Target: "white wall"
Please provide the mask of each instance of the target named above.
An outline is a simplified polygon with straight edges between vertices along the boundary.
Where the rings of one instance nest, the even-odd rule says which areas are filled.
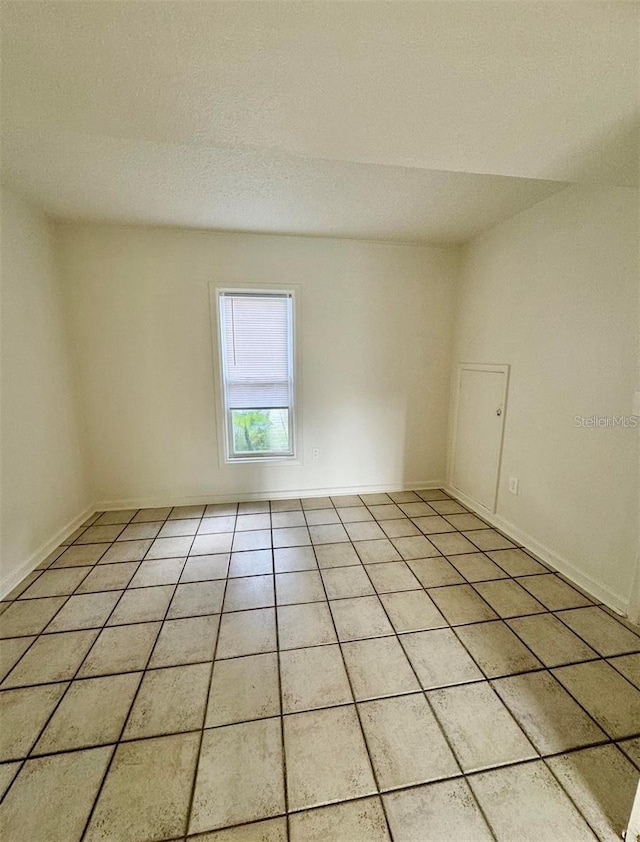
[[[195,232],[165,229],[65,224],[58,227],[60,254],[74,327],[91,452],[94,499],[101,505],[156,504],[251,494],[309,493],[316,490],[415,486],[443,480],[457,254],[456,250],[341,240]],[[232,285],[238,282],[301,284],[301,317],[303,465],[219,465],[218,456],[208,284]],[[320,459],[311,461],[311,447],[320,449]]]
[[[576,580],[613,606],[625,610],[629,598],[638,542],[638,429],[576,428],[573,416],[631,415],[637,380],[638,305],[638,193],[632,189],[572,187],[521,213],[470,243],[466,249],[457,318],[454,359],[458,361],[511,364],[511,373],[497,517]],[[507,493],[509,475],[520,478],[519,496]]]
[[[78,406],[59,285],[54,265],[51,232],[46,219],[7,188],[2,189],[1,376],[1,422],[0,593],[6,593],[50,549],[73,527],[78,517],[85,517],[89,499],[83,464]]]

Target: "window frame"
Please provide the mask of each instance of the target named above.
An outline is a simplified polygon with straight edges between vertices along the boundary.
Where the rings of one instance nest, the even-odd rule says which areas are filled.
[[[299,336],[299,319],[298,315],[300,294],[298,285],[239,283],[222,286],[213,283],[209,284],[211,317],[212,325],[216,414],[217,424],[218,452],[220,465],[267,463],[301,464],[301,428],[299,408],[300,404],[300,386],[298,373],[300,369]],[[291,332],[290,339],[292,385],[290,395],[289,422],[291,453],[255,452],[247,454],[235,454],[233,448],[233,433],[231,417],[232,410],[227,406],[225,385],[223,341],[224,337],[221,307],[222,299],[226,294],[251,295],[289,295],[291,300]]]

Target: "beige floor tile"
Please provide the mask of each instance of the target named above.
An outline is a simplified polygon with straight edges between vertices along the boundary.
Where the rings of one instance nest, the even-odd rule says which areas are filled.
[[[422,500],[415,491],[399,491],[397,492],[389,492],[388,496],[397,504],[404,504],[414,502],[419,502]]]
[[[420,584],[413,573],[411,567],[403,561],[385,563],[365,565],[366,571],[371,581],[376,592],[381,593],[394,592],[408,590],[417,590],[421,588]],[[420,562],[411,562],[412,565]]]
[[[430,701],[464,772],[470,772],[536,757],[537,753],[498,697],[486,681],[431,691],[427,694]]]
[[[384,520],[405,518],[406,516],[404,512],[396,505],[392,503],[388,503],[386,504],[378,505],[369,507],[369,511],[377,521]]]
[[[265,608],[273,606],[275,602],[273,579],[272,575],[229,579],[227,583],[223,610],[226,612]]]
[[[229,578],[235,578],[259,575],[272,575],[273,571],[273,562],[272,557],[273,551],[270,549],[259,549],[232,553],[229,569]]]
[[[378,523],[374,521],[368,522],[354,522],[345,524],[345,529],[351,542],[358,542],[378,540],[385,540],[385,534]]]
[[[22,637],[18,638],[3,639],[0,645],[0,681],[7,675],[35,639],[35,637]]]
[[[619,739],[637,734],[640,720],[640,692],[603,660],[557,668],[552,671],[556,677],[607,733],[615,739]]]
[[[403,650],[395,636],[343,643],[342,650],[356,700],[361,701],[381,697],[418,691],[419,684]]]
[[[306,526],[301,526],[297,527],[293,527],[273,529],[272,534],[273,544],[274,548],[292,547],[299,546],[309,546],[311,542],[309,531]]]
[[[488,678],[493,678],[542,668],[542,664],[527,648],[506,624],[501,621],[491,622],[461,626],[455,630],[459,638]]]
[[[515,548],[515,545],[508,539],[495,530],[484,528],[484,529],[465,531],[462,534],[477,547],[483,551],[494,551]]]
[[[341,641],[355,640],[363,638],[385,636],[393,633],[393,629],[377,596],[372,596],[332,601],[330,605],[338,636]]]
[[[113,747],[102,747],[29,760],[23,767],[8,793],[3,804],[2,829],[3,837],[8,842],[15,840],[57,842],[79,842],[112,752]]]
[[[333,509],[326,508],[328,509],[306,510],[305,509],[304,516],[305,521],[308,526],[314,526],[332,524],[339,524],[341,520],[337,512]]]
[[[183,569],[180,579],[180,583],[189,583],[225,579],[229,566],[229,554],[219,554],[217,555],[206,555],[193,557],[189,557]]]
[[[373,514],[363,505],[346,507],[341,507],[338,512],[339,520],[345,523],[365,522],[372,521],[374,518]]]
[[[117,539],[118,542],[140,540],[156,539],[163,526],[162,522],[148,522],[146,523],[136,523],[128,526],[122,530]]]
[[[135,522],[163,521],[168,517],[171,511],[171,507],[157,507],[155,508],[148,508],[139,510],[137,514],[133,517],[132,521]]]
[[[480,680],[485,678],[450,628],[401,635],[400,641],[424,689],[431,689]]]
[[[400,555],[405,560],[427,558],[439,556],[440,552],[428,538],[422,536],[413,536],[393,539],[392,543]]]
[[[210,664],[206,663],[152,670],[148,670],[145,674],[124,732],[124,739],[132,739],[200,729],[203,723],[211,670]]]
[[[334,544],[321,545],[314,548],[319,568],[323,569],[355,565],[359,564],[360,560],[352,544],[348,543],[338,543]]]
[[[262,529],[271,529],[271,517],[269,512],[264,513],[248,514],[241,514],[237,517],[236,524],[236,530],[241,532]]]
[[[201,555],[204,553],[223,553],[228,551],[229,547],[222,547],[219,549],[201,549],[204,542],[209,540],[211,536],[207,535],[197,538],[193,538],[189,535],[181,538],[156,538],[145,557],[150,558],[179,558],[189,555],[190,550],[195,555]],[[198,544],[199,540],[203,543]]]
[[[408,562],[409,566],[422,585],[427,588],[458,584],[464,584],[465,581],[456,570],[449,561],[442,557],[435,557],[437,558],[413,560]]]
[[[105,512],[94,522],[98,525],[127,524],[126,523],[130,522],[138,510],[136,509],[128,509]]]
[[[194,536],[197,532],[201,533],[205,531],[198,528],[201,522],[196,519],[180,519],[168,521],[164,524],[158,533],[158,537],[162,538],[169,537],[179,537]]]
[[[423,694],[413,694],[361,703],[359,707],[362,725],[380,789],[385,790],[427,782],[457,775],[460,769]]]
[[[376,793],[375,784],[364,741],[354,705],[290,715],[284,718],[284,731],[288,793],[290,809],[297,810]]]
[[[287,821],[285,816],[271,819],[210,832],[186,838],[195,842],[287,842]]]
[[[37,744],[34,753],[39,754],[64,751],[117,742],[141,678],[141,673],[127,673],[119,675],[79,680],[73,682]]]
[[[205,731],[198,768],[189,831],[193,833],[271,817],[283,813],[285,809],[281,728],[279,717],[226,726]]]
[[[508,620],[507,623],[542,662],[545,666],[550,667],[592,659],[597,657],[597,653],[587,645],[554,616],[550,614],[543,614]]]
[[[212,660],[215,647],[220,615],[210,615],[198,617],[169,620],[164,622],[151,658],[149,665],[155,668],[201,662]]]
[[[377,493],[370,493],[360,494],[359,496],[361,500],[366,506],[375,505],[380,505],[391,502],[391,498],[385,493],[379,492]]]
[[[318,571],[303,571],[299,572],[283,573],[276,575],[276,596],[278,605],[284,605],[322,601],[326,599],[322,580]]]
[[[122,523],[117,525],[111,525],[91,526],[83,531],[82,535],[76,540],[75,545],[95,544],[105,542],[114,542],[125,526]]]
[[[284,650],[333,643],[337,640],[331,615],[327,603],[312,603],[298,605],[282,606],[277,609],[278,623],[279,649]]]
[[[44,571],[30,587],[20,595],[20,599],[27,599],[68,595],[73,593],[76,588],[92,569],[88,567],[74,567],[62,569]]]
[[[617,743],[618,747],[627,755],[639,770],[640,768],[640,738],[634,738]]]
[[[507,574],[484,554],[478,552],[454,556],[448,559],[467,581],[474,582],[506,578]]]
[[[473,514],[468,513],[466,514],[454,514],[446,515],[446,521],[453,525],[458,530],[465,530],[465,531],[489,528],[489,525]]]
[[[179,836],[185,832],[200,735],[191,733],[160,737],[119,744],[84,839],[90,842],[100,840],[125,839],[129,842],[145,842]]]
[[[301,509],[296,511],[278,512],[272,513],[271,518],[272,525],[274,529],[288,528],[293,527],[302,527],[306,526],[305,517]]]
[[[127,562],[123,563],[115,563],[97,567],[92,570],[77,589],[76,594],[121,590],[127,587],[140,565],[140,562]]]
[[[98,562],[110,546],[110,542],[90,545],[76,545],[68,548],[53,564],[51,568],[67,568],[71,567],[92,565]]]
[[[606,735],[552,676],[546,672],[536,672],[493,681],[493,687],[514,716],[536,749],[542,754],[556,753],[606,740]]]
[[[385,816],[379,797],[371,797],[365,799],[337,804],[292,814],[290,818],[290,838],[291,842],[366,842],[391,842],[387,828]]]
[[[328,524],[324,525],[310,526],[309,529],[311,540],[314,545],[338,543],[347,541],[348,537],[344,527],[340,524]]]
[[[322,577],[328,598],[335,599],[365,596],[375,593],[374,589],[362,565],[326,569],[322,571]]]
[[[169,520],[187,518],[202,518],[205,512],[205,506],[201,505],[186,505],[182,506],[177,506],[173,507],[169,516]]]
[[[359,495],[338,495],[330,498],[330,502],[338,509],[346,507],[363,506],[364,504]]]
[[[277,512],[284,512],[302,510],[302,505],[299,498],[293,498],[291,499],[284,499],[272,500],[270,503],[270,508],[272,513]]]
[[[229,533],[234,531],[236,523],[236,515],[229,515],[227,516],[207,517],[198,523],[196,523],[197,530],[197,534],[212,534]],[[193,518],[189,521],[193,523]]]
[[[140,670],[145,668],[148,658],[157,636],[161,624],[157,622],[108,628],[101,632],[78,674],[81,677],[102,675]]]
[[[508,579],[477,583],[475,587],[481,595],[501,617],[506,618],[539,613],[547,610],[515,581]]]
[[[216,658],[226,658],[272,651],[277,650],[276,637],[275,610],[271,608],[265,608],[233,613],[225,613],[222,617]]]
[[[215,660],[205,723],[206,727],[233,724],[239,722],[276,716],[280,714],[278,662],[276,653],[266,653],[219,661]]]
[[[186,558],[163,558],[161,559],[144,560],[140,565],[136,573],[130,583],[130,587],[134,588],[175,584],[178,582],[185,564]]]
[[[447,514],[468,513],[466,509],[456,501],[452,499],[433,498],[428,501],[432,509],[440,514]]]
[[[428,595],[423,591],[408,591],[403,593],[382,594],[380,598],[387,613],[397,632],[418,631],[443,627],[447,625],[445,620]]]
[[[285,573],[312,570],[317,570],[318,565],[313,547],[299,547],[295,548],[278,548],[274,550],[274,564],[276,573]]]
[[[268,501],[247,501],[238,503],[238,515],[268,513],[270,510],[270,505]]]
[[[449,523],[446,519],[433,513],[429,516],[416,517],[413,521],[422,533],[428,536],[437,534],[455,532],[456,528]]]
[[[435,509],[423,501],[411,501],[401,504],[400,508],[406,516],[412,518],[416,518],[435,515]]]
[[[7,603],[17,599],[41,576],[43,570],[35,569],[30,573],[9,592],[3,598],[3,603]]]
[[[202,535],[197,535],[191,545],[190,551],[187,550],[191,556],[224,554],[230,552],[232,548],[233,533],[230,532],[226,533],[218,533]],[[249,546],[244,547],[234,547],[234,549],[255,549],[260,547]],[[186,543],[189,539],[164,539],[167,540],[180,540]],[[262,533],[249,533],[252,535],[262,535]],[[250,543],[246,539],[244,543]]]
[[[4,796],[22,765],[22,761],[15,761],[1,764],[0,767],[0,799],[4,798]]]
[[[493,830],[498,842],[538,842],[556,840],[564,842],[588,842],[596,839],[586,823],[542,761],[488,772],[469,778],[469,783]]]
[[[421,530],[413,522],[407,518],[379,521],[379,525],[387,537],[391,539],[395,538],[415,536],[421,534]]]
[[[478,622],[488,620],[497,619],[497,615],[493,610],[478,594],[470,585],[458,585],[430,589],[429,594],[450,625],[458,625]]]
[[[5,679],[2,685],[3,688],[68,680],[72,678],[99,634],[97,630],[83,630],[46,635],[39,637]]]
[[[54,616],[65,602],[65,597],[55,597],[12,603],[0,616],[0,639],[39,634]]]
[[[149,587],[134,589],[128,589],[122,596],[108,622],[109,626],[144,622],[164,619],[167,610],[174,591],[174,585]]]
[[[258,530],[254,531],[234,534],[232,549],[235,552],[249,551],[263,549],[268,549],[272,547],[272,539],[270,530]],[[218,552],[225,551],[225,549],[204,549],[205,552]],[[225,536],[202,536],[202,540],[210,538],[217,537],[222,539]],[[226,546],[226,551],[232,547]],[[195,541],[201,541],[200,537]],[[221,546],[223,542],[219,542]]]
[[[476,551],[476,547],[461,534],[456,532],[441,534],[430,535],[430,539],[439,552],[445,555],[452,556],[459,554],[468,554]]]
[[[48,685],[4,691],[0,693],[0,761],[4,762],[26,757],[59,700],[67,687],[66,683]]]
[[[601,840],[619,840],[626,829],[638,781],[638,772],[623,754],[613,744],[584,750],[548,759],[548,765]]]
[[[387,814],[395,842],[448,842],[453,839],[462,842],[489,842],[494,839],[466,782],[462,780],[444,781],[399,792],[385,794],[383,798]]]
[[[601,655],[606,657],[640,651],[640,637],[597,607],[590,607],[560,612],[557,616],[586,642]]]
[[[47,633],[102,627],[109,617],[121,594],[116,591],[102,592],[71,596],[46,629]]]
[[[609,663],[618,671],[622,673],[625,677],[640,690],[640,654],[629,655],[621,656],[609,659]]]
[[[363,564],[368,564],[389,562],[402,560],[400,555],[393,545],[390,540],[385,538],[381,540],[371,540],[355,541],[353,546]],[[319,566],[323,566],[321,562]]]
[[[549,573],[544,575],[523,577],[517,581],[542,604],[549,610],[558,610],[590,605],[591,601],[554,574]]]
[[[167,619],[196,616],[217,613],[221,612],[225,584],[224,580],[196,582],[178,585],[174,595],[167,615]]]
[[[211,504],[207,505],[204,513],[204,517],[218,517],[235,516],[237,513],[238,503],[218,503],[216,504]]]
[[[489,558],[499,565],[505,572],[511,576],[521,576],[546,573],[548,572],[546,568],[521,549],[508,549],[504,550],[487,551]]]
[[[353,700],[339,645],[331,645],[285,651],[280,654],[283,713],[290,713],[343,704],[352,703]]]

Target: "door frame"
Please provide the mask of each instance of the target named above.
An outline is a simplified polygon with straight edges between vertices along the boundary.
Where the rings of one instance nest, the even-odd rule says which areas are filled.
[[[448,485],[454,490],[474,504],[482,512],[489,514],[495,514],[496,512],[502,462],[502,458],[510,371],[510,364],[489,364],[460,362],[457,366],[453,410],[453,419],[451,445],[451,457],[449,461],[448,478]],[[490,507],[484,505],[454,485],[453,479],[457,442],[458,416],[460,393],[462,381],[462,374],[465,370],[488,372],[496,372],[504,374],[504,389],[502,397],[502,413],[495,487]]]

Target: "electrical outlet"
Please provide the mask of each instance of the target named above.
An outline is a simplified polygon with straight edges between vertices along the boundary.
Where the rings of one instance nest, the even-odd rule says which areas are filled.
[[[318,459],[319,457],[319,449],[317,448],[312,448],[312,458],[314,459]]]
[[[518,478],[514,477],[509,478],[508,488],[509,492],[517,496],[519,489],[519,482]]]

